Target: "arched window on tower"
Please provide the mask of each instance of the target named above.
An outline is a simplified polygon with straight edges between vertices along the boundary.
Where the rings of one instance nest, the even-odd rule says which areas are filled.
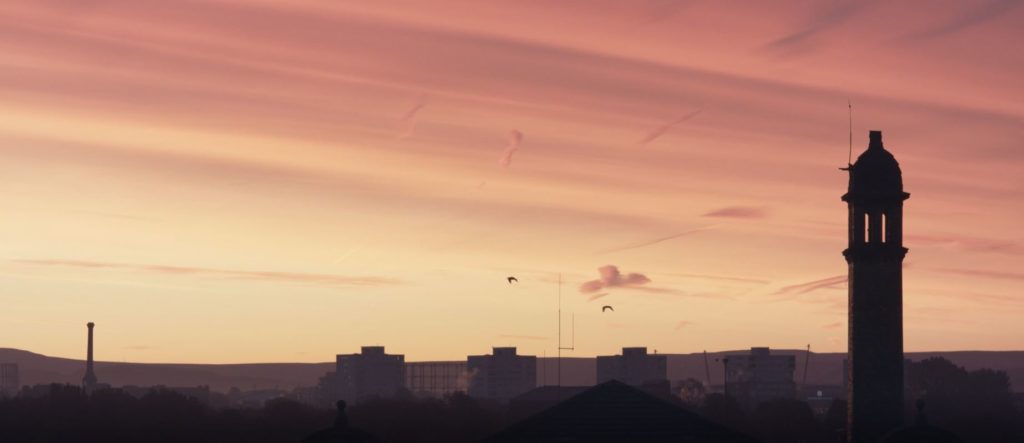
[[[864,243],[869,243],[870,239],[870,213],[865,212],[864,216],[864,220],[863,239]]]
[[[881,234],[880,238],[882,243],[887,243],[888,239],[887,218],[885,212],[882,212],[880,216],[881,216],[881,220],[880,224]]]

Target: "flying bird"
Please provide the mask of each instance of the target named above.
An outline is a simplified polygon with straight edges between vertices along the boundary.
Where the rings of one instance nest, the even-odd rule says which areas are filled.
[[[511,284],[514,282],[518,283],[518,279],[517,278],[513,276],[508,276],[507,279],[508,283]]]
[[[646,136],[635,144],[639,147],[646,147],[647,144],[655,140],[675,126],[692,118],[702,112],[702,108],[691,113],[676,119],[652,130]]]
[[[500,159],[499,163],[503,168],[507,168],[510,166],[513,154],[518,150],[523,139],[523,132],[516,130],[511,130],[509,133],[509,142]]]
[[[613,313],[614,311],[614,310],[612,306],[606,305],[602,307],[602,312],[604,312],[608,310],[611,310]]]

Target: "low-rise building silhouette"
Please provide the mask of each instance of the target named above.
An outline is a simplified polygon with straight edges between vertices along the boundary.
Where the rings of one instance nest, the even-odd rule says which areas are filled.
[[[596,360],[597,374],[596,380],[598,384],[613,380],[617,380],[631,386],[638,387],[648,384],[667,380],[667,357],[663,355],[647,354],[647,347],[624,347],[621,355],[609,356],[598,356]]]
[[[752,408],[765,401],[777,398],[794,399],[796,394],[796,386],[794,380],[796,357],[792,355],[771,355],[769,347],[753,347],[749,355],[730,355],[722,361],[725,363],[726,382],[725,389],[727,394],[733,396],[741,404],[748,408]]]
[[[404,355],[386,354],[383,346],[363,346],[360,354],[337,354],[335,372],[329,372],[320,379],[320,387],[325,399],[330,402],[342,400],[352,403],[368,397],[382,397],[391,396],[403,388],[405,381]]]
[[[517,355],[516,347],[495,347],[491,355],[467,356],[468,384],[468,394],[473,397],[493,399],[505,401],[524,393],[536,387],[537,369],[535,356],[527,356]]]
[[[7,396],[15,396],[20,388],[19,368],[18,364],[12,363],[0,363],[0,397]]]

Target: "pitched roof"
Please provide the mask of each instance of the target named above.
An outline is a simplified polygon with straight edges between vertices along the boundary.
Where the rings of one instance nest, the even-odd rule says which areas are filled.
[[[614,380],[593,387],[555,406],[515,424],[484,440],[485,443],[524,442],[644,442],[648,443],[677,442],[756,443],[754,439],[709,421],[692,412]]]
[[[568,399],[585,391],[592,388],[591,386],[541,386],[519,395],[511,399],[512,402],[541,402],[556,401],[559,399]]]

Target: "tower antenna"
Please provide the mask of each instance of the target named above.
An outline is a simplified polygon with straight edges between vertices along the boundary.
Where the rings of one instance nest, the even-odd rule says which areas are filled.
[[[803,373],[802,387],[806,387],[807,382],[807,378],[809,363],[811,345],[808,343],[807,348],[805,355],[805,365]]]
[[[711,379],[709,366],[708,362],[708,358],[706,350],[703,351],[704,363],[706,372],[706,376],[707,388],[709,392],[711,388]]]
[[[841,167],[838,169],[845,171],[849,171],[852,166],[852,103],[848,97],[848,104],[849,126],[849,138],[848,159],[848,163],[847,167]]]
[[[558,279],[558,331],[557,364],[557,389],[559,403],[561,400],[561,377],[562,373],[561,366],[561,350],[574,350],[575,333],[574,320],[574,312],[572,313],[571,324],[571,344],[568,346],[564,346],[561,338],[562,332],[562,328],[561,324],[562,318],[561,306],[562,294],[562,276],[559,272]]]
[[[848,165],[852,166],[852,103],[848,97],[848,105],[849,127],[849,139],[848,160]]]

